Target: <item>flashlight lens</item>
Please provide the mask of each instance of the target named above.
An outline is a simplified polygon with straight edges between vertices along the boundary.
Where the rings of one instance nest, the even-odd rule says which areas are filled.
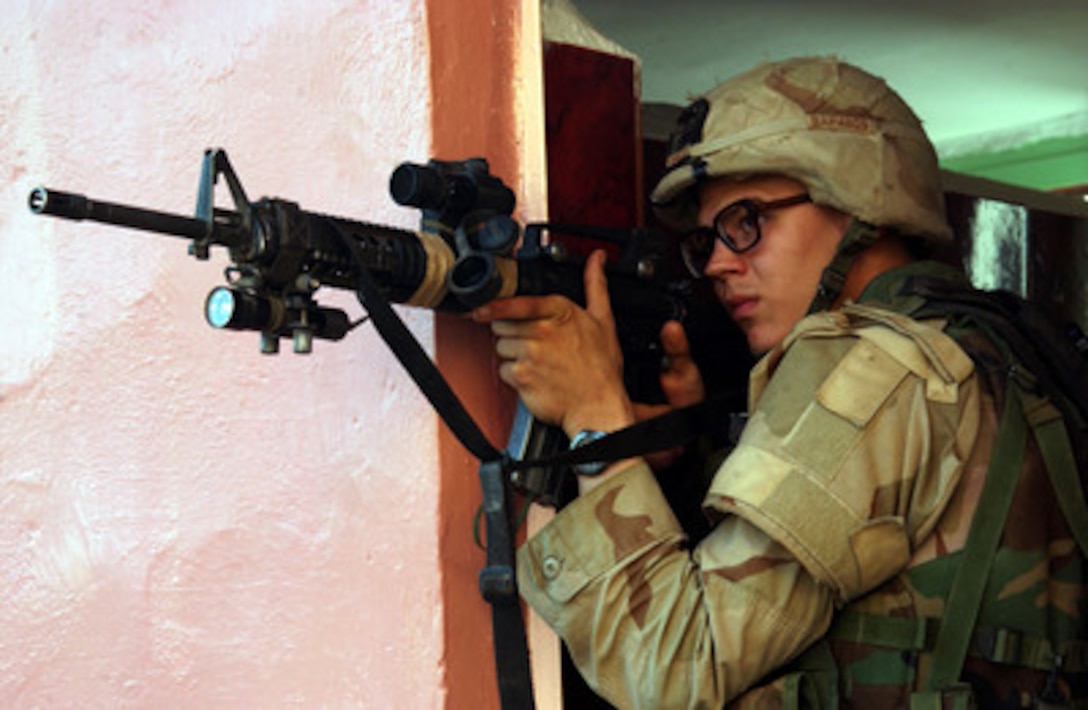
[[[218,287],[209,294],[206,304],[206,317],[210,325],[217,328],[224,328],[228,326],[235,313],[236,301],[234,292],[230,288]]]

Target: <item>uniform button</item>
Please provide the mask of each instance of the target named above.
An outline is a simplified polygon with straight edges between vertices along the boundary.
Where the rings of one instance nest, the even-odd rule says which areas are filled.
[[[549,580],[553,580],[558,577],[561,571],[563,564],[561,559],[555,556],[549,555],[542,561],[542,572],[545,578]]]

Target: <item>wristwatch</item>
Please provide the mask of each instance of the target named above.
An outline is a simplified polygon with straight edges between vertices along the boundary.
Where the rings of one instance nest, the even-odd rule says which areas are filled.
[[[581,447],[585,446],[601,439],[608,435],[608,432],[586,429],[576,433],[570,441],[569,450],[573,451]],[[606,461],[592,461],[588,462],[573,464],[571,467],[577,475],[592,477],[600,474],[612,462]]]

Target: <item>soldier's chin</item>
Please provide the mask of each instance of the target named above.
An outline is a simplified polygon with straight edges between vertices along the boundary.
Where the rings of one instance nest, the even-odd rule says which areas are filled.
[[[750,351],[755,357],[760,357],[779,345],[785,337],[786,333],[779,333],[772,327],[768,325],[761,325],[752,321],[748,321],[739,324],[746,337]]]

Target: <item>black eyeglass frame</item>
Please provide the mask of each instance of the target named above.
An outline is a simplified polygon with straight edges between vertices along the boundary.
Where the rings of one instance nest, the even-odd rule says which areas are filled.
[[[765,202],[759,200],[746,198],[729,203],[717,212],[711,223],[712,227],[700,226],[683,236],[680,243],[680,253],[684,264],[691,274],[697,278],[702,278],[713,251],[713,240],[717,239],[733,253],[739,254],[749,251],[759,243],[762,237],[761,222],[761,214],[812,202],[811,196],[807,193],[800,194]],[[739,244],[724,226],[724,217],[736,214],[738,210],[744,210],[740,220],[751,220],[754,228],[754,236],[744,244]]]

